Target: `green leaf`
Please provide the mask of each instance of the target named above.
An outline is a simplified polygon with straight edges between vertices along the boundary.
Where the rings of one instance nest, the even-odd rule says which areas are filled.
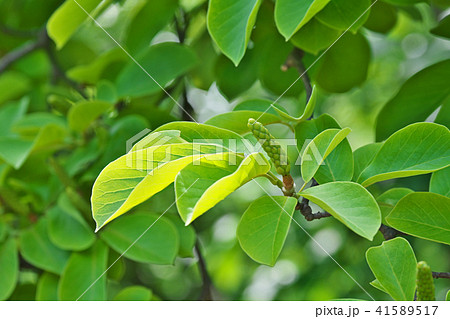
[[[341,130],[337,129],[328,129],[322,132],[318,135],[309,143],[304,152],[302,156],[301,166],[301,170],[302,176],[304,183],[308,183],[314,176],[327,157],[337,146],[341,142],[342,142],[351,131],[348,127]]]
[[[114,297],[114,301],[150,301],[152,296],[152,291],[142,286],[130,286],[123,289]]]
[[[292,218],[297,202],[296,198],[281,196],[264,196],[254,201],[244,213],[239,223],[237,230],[237,236],[242,249],[254,260],[259,263],[274,266],[284,244],[291,222]]]
[[[59,277],[51,273],[45,272],[40,277],[37,285],[36,294],[36,301],[58,301],[58,289]]]
[[[377,141],[381,141],[385,139],[396,131],[411,123],[425,121],[431,113],[437,109],[444,100],[450,93],[450,87],[448,84],[448,75],[450,72],[450,59],[448,59],[429,66],[415,74],[404,83],[396,95],[384,105],[377,117],[376,134]]]
[[[329,92],[336,93],[341,93],[346,92],[356,86],[360,85],[366,80],[368,71],[369,64],[371,57],[371,50],[367,39],[362,35],[358,33],[356,34],[346,33],[331,47],[323,57],[322,62],[317,72],[316,79],[319,86]]]
[[[127,34],[125,38],[125,43],[127,48],[131,54],[137,53],[149,46],[152,39],[164,26],[166,26],[173,17],[178,6],[178,0],[154,0],[150,1],[145,1],[143,6],[132,20],[127,29]]]
[[[205,123],[206,124],[230,130],[239,134],[243,134],[249,132],[247,124],[249,118],[258,118],[258,122],[262,123],[264,125],[272,124],[277,123],[281,123],[282,120],[279,116],[268,113],[266,113],[255,111],[247,111],[244,110],[240,111],[234,111],[221,114],[215,116],[207,120]]]
[[[355,32],[362,26],[369,16],[369,9],[371,5],[371,0],[331,0],[322,11],[321,11],[315,16],[320,22],[332,28],[340,30],[346,30],[349,28],[350,31]]]
[[[353,152],[354,162],[354,168],[353,181],[357,181],[362,172],[372,161],[382,146],[382,143],[371,143],[373,144],[368,144],[359,148]]]
[[[108,248],[103,242],[97,241],[89,250],[82,252],[76,252],[72,253],[59,282],[58,291],[58,296],[60,300],[69,301],[88,301],[93,300],[98,301],[102,301],[106,300],[106,281],[107,277],[104,273],[107,268]]]
[[[19,264],[17,246],[16,240],[12,238],[0,244],[0,300],[7,300],[14,290],[16,286],[17,281],[19,272]]]
[[[50,38],[55,42],[58,49],[62,48],[77,30],[83,22],[89,18],[86,12],[92,14],[93,10],[103,1],[99,0],[78,0],[77,2],[70,0],[66,0],[52,15],[48,21],[47,26],[47,31]]]
[[[156,129],[154,132],[159,132],[169,130],[176,130],[180,131],[180,137],[188,142],[195,143],[208,143],[221,145],[234,151],[243,153],[247,152],[247,147],[242,137],[238,134],[229,130],[212,126],[210,125],[179,121],[168,123]]]
[[[335,29],[327,26],[315,18],[313,18],[303,27],[296,33],[294,34],[290,40],[295,46],[307,52],[317,55],[320,51],[329,47],[340,35],[341,31]],[[328,3],[331,4],[332,2]]]
[[[68,121],[69,127],[73,130],[78,132],[82,132],[86,130],[91,124],[95,120],[101,115],[112,108],[112,104],[106,102],[100,101],[82,101],[73,105],[69,111],[68,116]]]
[[[174,225],[178,233],[179,238],[180,238],[179,242],[179,247],[178,256],[184,258],[190,257],[194,257],[193,249],[197,238],[194,228],[191,226],[185,226],[179,216],[178,216],[168,214],[164,216]]]
[[[450,197],[450,167],[447,167],[447,168],[434,172],[431,177],[430,183],[430,187],[429,191],[435,193]]]
[[[62,249],[77,251],[84,250],[90,247],[94,242],[96,238],[89,226],[83,218],[80,212],[75,209],[70,203],[69,199],[65,196],[61,196],[57,205],[47,210],[47,220],[48,235],[51,242],[56,246]]]
[[[0,119],[3,124],[0,128],[0,137],[9,136],[13,135],[11,129],[17,121],[18,121],[24,116],[27,111],[29,104],[30,100],[27,96],[21,99],[22,100],[6,103],[0,109]]]
[[[21,232],[20,237],[20,252],[24,259],[31,264],[36,267],[55,274],[61,274],[69,258],[69,253],[55,246],[49,239],[47,233],[47,220],[41,217],[38,222],[38,223]]]
[[[124,253],[125,257],[134,261],[146,263],[161,264],[173,264],[179,249],[179,239],[177,231],[174,225],[165,218],[155,214],[139,213],[135,213],[123,217],[115,221],[101,232],[101,238],[113,249],[120,254]]]
[[[316,180],[321,184],[336,181],[349,181],[353,173],[353,157],[351,147],[347,139],[344,139],[324,160],[325,165],[321,165],[315,175]],[[300,122],[295,128],[295,135],[299,152],[302,153],[309,142],[322,132],[329,128],[341,129],[339,125],[334,118],[327,114],[323,114],[317,118],[312,120]]]
[[[447,98],[443,103],[441,106],[439,111],[435,119],[434,123],[440,124],[446,126],[446,127],[450,127],[450,98]]]
[[[372,31],[385,34],[389,32],[397,23],[397,8],[387,3],[381,1],[377,1],[371,8],[369,17],[363,26]]]
[[[152,94],[158,92],[172,80],[182,75],[194,67],[198,61],[194,53],[189,47],[174,43],[163,43],[152,46],[136,60],[144,69],[143,71],[134,61],[130,61],[126,67],[122,70],[117,79],[116,83],[118,96],[123,97],[129,96],[134,97],[138,97]]]
[[[392,210],[398,202],[401,199],[414,191],[408,188],[392,188],[383,193],[376,198],[377,201],[380,208],[383,222],[384,222],[386,217]]]
[[[243,57],[245,53],[250,36],[255,22],[259,7],[261,4],[261,0],[210,0],[207,15],[207,24],[208,30],[213,40],[224,54],[237,66]]]
[[[376,288],[383,292],[388,293],[377,279],[373,280],[371,283],[370,281],[370,285],[371,285]]]
[[[446,299],[444,300],[449,301],[450,301],[450,290],[449,290],[446,295]]]
[[[180,215],[187,225],[203,214],[241,186],[253,179],[266,173],[270,170],[270,165],[266,158],[260,153],[253,153],[243,159],[242,155],[233,153],[223,153],[219,154],[210,155],[200,158],[183,168],[177,176],[175,182],[175,191],[177,200],[176,204]]]
[[[132,152],[144,149],[149,147],[154,146],[169,144],[184,143],[188,143],[180,137],[181,132],[176,130],[168,130],[166,131],[156,132],[152,132],[147,135],[140,140],[135,144],[133,146],[130,151]]]
[[[299,193],[299,195],[304,197],[310,200],[328,212],[353,231],[363,237],[372,240],[381,225],[381,215],[380,210],[373,196],[363,187],[357,183],[349,182],[332,182],[326,184],[315,186]]]
[[[275,19],[279,32],[284,36],[286,40],[289,40],[295,32],[296,32],[311,19],[331,1],[329,0],[277,0],[275,8]]]
[[[14,137],[0,137],[0,158],[15,168],[19,169],[25,161],[29,155],[32,149],[33,145],[33,141],[27,141]]]
[[[381,246],[373,247],[366,252],[366,258],[369,265],[376,278],[385,291],[391,295],[394,300],[399,301],[410,301],[414,300],[416,268],[417,261],[413,251],[408,241],[403,238],[399,237],[397,238],[383,242]]]
[[[398,131],[387,139],[371,163],[361,174],[358,180],[365,187],[377,182],[395,178],[411,176],[429,173],[447,167],[450,163],[450,133],[447,127],[432,123],[414,123]]]
[[[411,235],[422,238],[450,245],[450,215],[447,213],[450,212],[450,198],[438,194],[417,192],[419,193],[412,193],[402,198],[397,204],[390,214],[386,218],[387,223],[394,228]]]
[[[25,75],[19,72],[15,71],[4,71],[0,76],[0,105],[6,101],[22,97],[26,92],[30,89],[31,85],[30,79]]]
[[[434,28],[430,30],[431,33],[437,36],[443,37],[449,39],[450,39],[450,15],[446,15],[442,20],[440,20],[438,25]]]
[[[125,213],[132,208],[145,201],[171,184],[180,170],[193,161],[205,154],[216,154],[221,147],[216,145],[194,144],[175,144],[159,145],[129,153],[108,164],[100,174],[94,184],[91,199],[93,216],[97,224],[96,231],[112,220]]]

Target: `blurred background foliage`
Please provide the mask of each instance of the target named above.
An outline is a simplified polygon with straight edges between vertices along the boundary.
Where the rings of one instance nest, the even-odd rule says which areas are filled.
[[[263,0],[245,56],[237,67],[215,45],[206,28],[207,0],[129,0],[79,1],[100,24],[101,28],[70,0],[63,5],[67,13],[53,14],[65,1],[0,0],[0,300],[75,300],[122,254],[119,237],[106,231],[95,234],[89,203],[91,188],[96,177],[108,163],[126,152],[126,142],[144,129],[154,129],[167,122],[194,118],[200,122],[231,109],[242,102],[256,99],[275,100],[300,76],[296,69],[281,70],[293,47],[301,48],[306,68],[312,66],[308,73],[320,91],[315,116],[328,112],[344,127],[352,127],[353,133],[348,137],[353,149],[386,137],[380,111],[414,73],[449,57],[448,0],[418,1],[380,0],[328,51],[324,51],[350,26],[343,21],[333,21],[326,12],[314,18],[287,43],[278,32],[274,22],[274,1]],[[167,207],[174,200],[170,187],[134,210],[150,219],[168,209],[164,224],[180,244],[174,265],[154,263],[146,254],[144,237],[141,249],[125,255],[83,296],[82,300],[196,300],[204,296],[202,265],[193,247],[197,237],[213,287],[213,298],[225,300],[327,300],[339,298],[369,298],[338,265],[299,228],[292,227],[279,260],[273,268],[256,264],[240,248],[235,235],[239,218],[250,202],[263,194],[260,188],[250,183],[194,223],[194,227],[183,228],[175,207]],[[362,239],[332,218],[308,223],[296,216],[302,225],[347,272],[378,300],[390,298],[368,284],[374,279],[363,256],[367,249],[382,242],[381,233],[372,242]],[[419,260],[426,260],[434,271],[444,271],[449,269],[450,252],[440,244],[408,237]],[[298,81],[276,102],[295,116],[302,113],[305,97],[302,81]],[[370,188],[376,195],[391,187],[407,187],[417,191],[428,190],[429,175],[380,183]],[[450,102],[447,94],[443,106],[419,120],[438,120],[448,126]],[[437,299],[443,299],[449,284],[440,279],[436,281]],[[285,128],[272,124],[271,129],[277,137],[293,137]],[[165,92],[120,48],[119,44],[165,88]],[[164,244],[150,236],[147,240],[160,245]],[[114,221],[118,228],[126,219]],[[137,228],[130,238],[138,238]]]

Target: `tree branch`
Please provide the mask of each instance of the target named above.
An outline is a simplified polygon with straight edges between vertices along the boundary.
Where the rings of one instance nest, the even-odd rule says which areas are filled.
[[[383,235],[385,240],[389,240],[395,238],[400,235],[404,235],[404,233],[400,232],[395,229],[384,224],[381,224],[379,230]]]
[[[286,71],[290,68],[296,68],[299,73],[305,88],[306,94],[306,100],[307,104],[310,99],[312,92],[312,88],[311,81],[302,60],[304,53],[303,51],[297,48],[295,48],[288,57],[282,67],[282,71]]]
[[[437,278],[443,278],[450,279],[450,272],[432,272],[432,274],[433,278],[439,279]]]
[[[202,279],[203,284],[202,287],[202,292],[200,297],[199,300],[208,301],[212,301],[213,299],[212,290],[213,292],[213,284],[208,272],[207,269],[205,260],[201,252],[200,245],[199,241],[197,239],[194,249],[198,259],[198,263],[199,269]]]

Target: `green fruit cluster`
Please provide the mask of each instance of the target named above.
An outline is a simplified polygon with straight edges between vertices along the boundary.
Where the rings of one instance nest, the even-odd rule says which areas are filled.
[[[259,142],[262,146],[264,150],[275,165],[276,170],[279,174],[284,176],[289,175],[290,169],[290,165],[286,154],[282,148],[280,144],[275,141],[274,138],[267,129],[263,125],[251,117],[248,121],[248,125],[253,135],[257,138]]]
[[[422,261],[417,264],[417,277],[416,281],[417,289],[417,301],[435,301],[435,289],[431,270],[427,263]]]

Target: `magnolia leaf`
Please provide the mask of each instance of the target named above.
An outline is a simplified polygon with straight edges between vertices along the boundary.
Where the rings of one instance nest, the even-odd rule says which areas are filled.
[[[245,158],[241,155],[233,153],[223,153],[203,157],[193,162],[184,168],[177,176],[175,182],[175,189],[177,201],[177,207],[180,215],[187,225],[203,214],[241,186],[253,179],[266,173],[270,170],[270,165],[266,158],[260,153],[253,153]]]
[[[141,286],[130,286],[123,289],[114,297],[114,301],[150,301],[152,296],[152,291],[145,287]]]
[[[351,131],[348,127],[341,130],[337,129],[328,129],[324,131],[318,135],[309,143],[304,152],[302,156],[301,169],[302,177],[305,183],[309,182],[314,176],[327,157],[345,138]]]
[[[251,33],[256,20],[257,13],[262,0],[210,0],[209,3],[207,17],[207,24],[208,30],[213,40],[224,54],[237,66],[244,56]]]
[[[381,246],[373,247],[366,252],[366,259],[379,284],[383,287],[386,292],[391,295],[394,300],[399,301],[411,301],[414,299],[416,270],[417,261],[413,251],[408,241],[401,237],[383,242]]]
[[[441,170],[434,172],[431,177],[429,191],[435,193],[450,197],[450,167],[448,167]]]
[[[374,198],[366,189],[357,183],[349,182],[332,182],[312,187],[299,193],[299,195],[305,197],[325,210],[357,234],[372,241],[381,224],[381,215],[380,210]]]
[[[439,170],[450,165],[450,131],[444,126],[432,123],[414,123],[398,131],[386,140],[371,163],[361,174],[358,179],[359,183],[366,187],[377,182],[395,178],[424,174]]]
[[[419,192],[409,194],[401,199],[392,211],[386,218],[387,223],[396,229],[408,234],[418,237],[450,245],[450,198],[438,194]]]
[[[10,238],[6,242],[0,243],[0,300],[6,300],[13,292],[17,282],[19,273],[19,264],[18,253],[16,239]]]
[[[93,216],[97,224],[97,231],[107,223],[125,213],[132,208],[145,201],[171,184],[180,170],[204,154],[214,154],[221,151],[220,146],[214,145],[181,143],[183,144],[174,144],[158,145],[128,153],[107,165],[100,174],[95,182],[93,187],[91,200]]]
[[[281,196],[264,196],[254,201],[244,213],[239,223],[237,230],[237,236],[242,249],[254,260],[259,263],[274,266],[284,244],[297,203],[296,198]]]
[[[383,221],[384,221],[386,217],[392,210],[401,198],[413,192],[414,191],[408,188],[392,188],[383,193],[377,197],[376,198],[378,204],[380,208]]]
[[[58,292],[57,294],[59,280],[59,276],[46,272],[39,277],[39,279],[36,290],[36,301],[58,301]]]
[[[353,181],[357,181],[359,177],[362,172],[372,161],[380,149],[383,143],[371,143],[373,144],[368,144],[359,148],[353,152],[354,162],[354,168]]]

